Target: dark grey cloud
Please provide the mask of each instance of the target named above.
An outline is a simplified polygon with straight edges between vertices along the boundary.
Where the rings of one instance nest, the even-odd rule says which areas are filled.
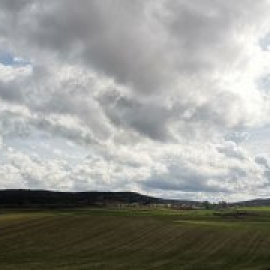
[[[217,147],[218,152],[224,154],[226,157],[231,158],[242,160],[246,159],[247,158],[246,153],[233,142],[231,142],[227,141],[226,143]]]
[[[193,174],[191,173],[187,175],[185,171],[178,174],[176,179],[170,179],[173,177],[170,175],[165,176],[160,174],[159,176],[155,175],[151,176],[151,178],[146,180],[144,184],[145,189],[163,190],[178,191],[190,193],[191,192],[195,193],[199,192],[208,193],[217,193],[221,192],[226,193],[232,192],[227,188],[227,189],[219,185],[207,184],[207,180],[203,175],[197,174]]]
[[[163,104],[155,104],[152,100],[152,102],[141,101],[123,96],[115,91],[113,91],[101,96],[98,99],[106,115],[110,120],[113,123],[117,126],[123,128],[131,128],[146,136],[151,138],[155,140],[167,140],[169,136],[168,131],[166,126],[168,121],[172,116],[171,111],[166,108]]]
[[[41,3],[26,1],[24,8],[18,8],[19,14],[15,12],[9,15],[13,22],[12,29],[3,35],[7,40],[14,41],[12,45],[16,52],[15,37],[26,55],[44,61],[48,64],[54,63],[80,65],[114,79],[116,83],[126,86],[131,95],[121,96],[122,100],[129,100],[128,109],[119,103],[114,107],[102,104],[103,111],[112,123],[116,123],[124,128],[130,128],[153,139],[171,139],[170,123],[180,120],[185,123],[182,132],[193,125],[195,129],[206,129],[210,126],[219,129],[246,127],[249,123],[249,112],[242,94],[234,93],[234,89],[222,89],[218,80],[213,78],[213,74],[229,70],[230,66],[235,66],[244,55],[243,45],[236,34],[252,33],[253,20],[258,24],[257,14],[262,15],[267,2],[256,3],[251,1],[236,3],[217,1],[213,3],[208,1],[187,3],[186,1],[139,1],[125,2],[118,0],[94,1],[79,1],[74,7],[74,1],[62,1]],[[81,88],[80,81],[76,86],[67,81],[65,85],[61,86],[64,91],[56,89],[52,96],[38,108],[45,108],[59,113],[75,114],[82,118],[84,123],[94,111],[89,107],[99,106],[94,102],[88,104],[75,97],[80,91],[73,92],[74,87]],[[162,102],[162,97],[173,97],[171,108],[168,109],[154,101],[156,96],[160,96],[159,102]],[[12,8],[3,3],[3,12]],[[35,88],[39,84],[43,84],[42,80],[36,83]],[[85,91],[85,96],[89,95],[91,91]],[[69,95],[73,95],[75,99],[70,99]],[[187,119],[182,116],[188,114]],[[145,103],[144,98],[149,98]]]
[[[31,3],[34,1],[30,0],[19,0],[21,1],[13,0],[2,0],[1,3],[1,7],[6,11],[14,12],[18,12],[25,8]]]
[[[264,167],[267,169],[270,169],[269,162],[268,158],[265,156],[258,156],[255,158],[255,162]]]
[[[22,89],[17,85],[13,83],[4,82],[0,82],[0,96],[2,99],[10,102],[14,102],[19,103],[23,102],[23,96]]]

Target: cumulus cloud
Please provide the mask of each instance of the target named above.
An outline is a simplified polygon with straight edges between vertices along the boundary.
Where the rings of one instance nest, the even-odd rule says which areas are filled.
[[[225,194],[230,198],[244,192],[250,196],[268,181],[266,161],[249,153],[242,144],[248,142],[248,131],[269,124],[269,92],[265,91],[268,86],[259,82],[265,81],[269,73],[269,53],[267,49],[269,32],[269,1],[207,1],[152,1],[132,1],[110,0],[77,1],[65,0],[40,2],[27,0],[23,1],[0,1],[0,49],[19,61],[20,65],[0,63],[0,133],[3,143],[0,169],[6,180],[2,182],[2,187],[11,186],[21,183],[26,187],[62,188],[74,190],[99,189],[115,190],[124,189],[158,192],[178,192],[184,196],[200,194],[211,194],[212,198]],[[30,152],[18,148],[26,138],[31,139],[38,149],[45,139],[39,134],[45,134],[52,142],[57,139],[70,140],[80,152],[88,157],[76,161],[66,157],[67,147],[60,150],[52,149],[51,156],[44,159],[40,149],[35,152],[39,159],[33,159]],[[8,152],[9,146],[14,147],[16,155]],[[56,178],[50,175],[62,175]]]

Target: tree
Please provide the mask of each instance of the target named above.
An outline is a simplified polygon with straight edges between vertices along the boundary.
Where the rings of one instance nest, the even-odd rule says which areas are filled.
[[[203,207],[208,210],[212,208],[212,206],[210,202],[208,201],[204,201],[203,203]]]

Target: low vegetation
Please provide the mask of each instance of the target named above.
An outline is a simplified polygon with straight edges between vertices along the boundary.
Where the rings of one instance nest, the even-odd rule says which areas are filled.
[[[269,269],[270,263],[270,209],[264,209],[257,208],[250,211],[245,209],[220,211],[210,210],[185,210],[132,208],[120,209],[96,208],[80,208],[82,209],[50,210],[0,210],[0,269],[31,269],[145,269]],[[236,211],[249,213],[240,217],[235,216]]]

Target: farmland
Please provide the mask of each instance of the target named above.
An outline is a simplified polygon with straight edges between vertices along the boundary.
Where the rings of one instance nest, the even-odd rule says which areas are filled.
[[[119,269],[270,269],[270,208],[253,208],[248,215],[240,218],[228,215],[218,217],[213,211],[205,210],[182,211],[163,209],[90,209],[84,208],[73,210],[0,210],[0,269]]]

